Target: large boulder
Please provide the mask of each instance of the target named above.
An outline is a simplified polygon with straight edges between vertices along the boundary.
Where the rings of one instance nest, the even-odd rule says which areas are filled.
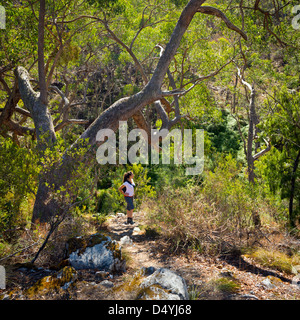
[[[188,300],[188,295],[187,286],[185,280],[180,276],[174,272],[169,269],[165,268],[161,268],[156,270],[142,281],[139,286],[140,290],[138,294],[137,299],[142,300]]]
[[[124,272],[125,270],[126,261],[122,257],[121,250],[117,242],[112,240],[110,237],[105,235],[101,233],[97,233],[90,236],[84,237],[80,237],[72,238],[67,241],[66,248],[66,258],[71,266],[78,270],[79,269],[96,269],[105,271],[110,272]]]
[[[64,268],[57,272],[51,275],[44,277],[39,280],[32,286],[25,291],[25,295],[31,299],[41,298],[43,295],[48,296],[48,295],[52,296],[56,294],[60,294],[61,295],[65,293],[65,291],[75,286],[77,279],[77,272],[73,267],[69,266],[65,266]]]

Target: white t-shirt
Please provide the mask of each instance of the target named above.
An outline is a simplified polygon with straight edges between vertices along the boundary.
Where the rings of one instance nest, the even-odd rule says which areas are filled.
[[[134,194],[134,187],[135,185],[132,179],[132,184],[127,181],[126,181],[121,185],[126,187],[126,191],[124,192],[128,195],[126,196],[133,196]]]

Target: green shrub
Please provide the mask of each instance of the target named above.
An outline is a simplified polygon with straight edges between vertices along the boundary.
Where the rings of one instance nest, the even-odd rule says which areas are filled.
[[[31,217],[30,203],[37,186],[37,158],[33,150],[17,145],[11,140],[0,137],[0,163],[4,165],[0,165],[0,240],[3,239],[8,242],[13,241],[15,237],[19,237],[17,230],[21,230]]]
[[[251,187],[241,173],[241,167],[231,155],[229,155],[220,160],[214,172],[208,172],[204,182],[203,195],[208,203],[215,206],[221,215],[218,223],[222,225],[229,220],[231,221],[231,228],[238,229],[242,232],[244,228],[251,226],[253,213],[257,211],[257,204],[251,190],[252,186]]]
[[[115,212],[119,210],[120,210],[121,206],[120,202],[117,198],[116,200],[116,194],[110,189],[106,190],[102,189],[104,190],[99,190],[98,195],[98,203],[97,212],[106,213]]]
[[[156,199],[148,200],[143,204],[142,208],[147,214],[149,221],[149,225],[159,225],[163,234],[171,244],[174,250],[181,248],[190,248],[204,253],[215,254],[235,252],[239,252],[253,242],[259,233],[255,232],[258,227],[253,224],[253,213],[259,214],[262,212],[267,215],[268,208],[264,208],[264,201],[257,197],[257,193],[249,187],[247,179],[240,174],[241,168],[230,155],[220,161],[214,172],[207,172],[202,186],[187,183],[185,187],[178,188],[168,187],[163,190]],[[269,217],[269,221],[273,218]]]
[[[240,285],[236,281],[229,279],[225,277],[222,277],[218,279],[213,281],[213,286],[219,291],[225,294],[234,294],[238,292],[240,288]]]
[[[255,251],[251,254],[248,256],[252,258],[261,265],[265,267],[277,270],[288,274],[292,274],[293,270],[293,266],[299,265],[300,263],[300,256],[297,254],[290,257],[287,255],[279,251],[273,250],[268,250],[261,248]]]

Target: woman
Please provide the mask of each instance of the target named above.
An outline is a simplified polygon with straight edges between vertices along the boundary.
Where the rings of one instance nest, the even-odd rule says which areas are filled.
[[[127,220],[126,224],[134,224],[133,219],[133,212],[134,206],[133,202],[134,190],[135,185],[133,179],[134,175],[132,171],[128,171],[130,172],[125,173],[123,179],[123,183],[119,188],[118,190],[123,194],[127,203]]]

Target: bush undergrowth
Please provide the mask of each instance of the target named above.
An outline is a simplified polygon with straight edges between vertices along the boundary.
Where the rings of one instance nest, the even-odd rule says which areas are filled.
[[[286,254],[282,252],[275,250],[267,250],[263,248],[256,249],[252,254],[248,255],[257,262],[264,267],[266,267],[280,271],[280,272],[284,272],[288,274],[292,274],[293,272],[293,267],[300,265],[300,255],[296,253],[291,256],[289,256]]]
[[[187,184],[185,187],[177,188],[168,187],[159,195],[157,199],[144,202],[143,208],[147,213],[151,224],[160,225],[162,234],[171,244],[174,251],[181,249],[193,249],[202,253],[218,255],[228,253],[239,252],[255,243],[261,235],[261,229],[266,225],[277,225],[273,218],[268,213],[270,204],[263,199],[258,198],[258,191],[251,188],[241,172],[241,168],[230,155],[221,160],[214,172],[208,172],[202,185]],[[253,220],[254,214],[259,215],[263,226],[257,227]]]

